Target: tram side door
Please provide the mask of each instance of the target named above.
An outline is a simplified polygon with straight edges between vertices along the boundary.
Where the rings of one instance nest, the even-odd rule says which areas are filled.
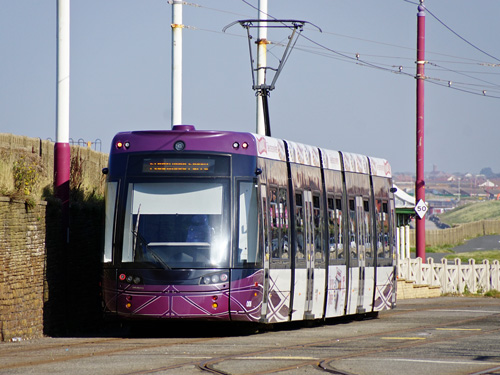
[[[314,315],[312,314],[313,306],[314,276],[314,270],[315,252],[314,243],[313,210],[313,200],[311,191],[304,190],[304,197],[305,219],[305,247],[306,251],[305,253],[307,278],[306,289],[306,295],[304,319],[313,319]]]
[[[349,222],[348,232],[349,234],[349,290],[346,314],[353,314],[364,313],[363,302],[365,298],[365,259],[366,253],[364,245],[364,233],[365,233],[363,217],[363,197],[350,197],[348,202]]]
[[[267,230],[268,224],[267,195],[266,185],[260,185],[261,191],[261,210],[263,219],[261,223],[261,230],[263,234],[264,250],[264,267],[263,290],[263,297],[261,315],[261,320],[265,322],[267,321],[268,308],[269,290],[269,279],[270,257],[270,248],[268,231]]]
[[[366,289],[366,248],[365,248],[367,232],[366,224],[364,218],[364,208],[363,197],[358,196],[355,200],[356,207],[357,235],[356,234],[358,253],[359,277],[359,286],[357,306],[357,313],[361,313],[365,312],[365,308],[364,304]]]

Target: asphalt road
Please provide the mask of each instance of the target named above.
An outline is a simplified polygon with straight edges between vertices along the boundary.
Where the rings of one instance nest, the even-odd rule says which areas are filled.
[[[490,235],[488,236],[484,236],[469,240],[462,245],[455,247],[453,250],[458,253],[474,251],[481,250],[500,250],[500,235]]]
[[[98,334],[90,332],[88,337],[45,338],[29,341],[0,343],[0,374],[69,374],[74,375],[103,374],[107,375],[158,374],[201,374],[206,373],[239,375],[276,374],[318,374],[322,373],[367,375],[466,374],[500,374],[500,299],[453,297],[442,297],[431,299],[401,300],[395,310],[381,312],[377,319],[335,319],[320,325],[289,324],[276,326],[273,330],[258,330],[229,325],[178,323],[143,327],[133,335],[128,330],[109,327]]]
[[[500,250],[500,235],[490,235],[476,238],[467,241],[463,244],[455,247],[454,246],[453,251],[457,253],[463,253],[484,250]],[[433,258],[435,262],[440,262],[443,257],[447,256],[452,254],[449,253],[426,253],[426,257],[429,258],[429,257]]]

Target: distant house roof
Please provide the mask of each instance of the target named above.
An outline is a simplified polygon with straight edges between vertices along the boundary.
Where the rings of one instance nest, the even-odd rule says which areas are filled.
[[[495,184],[488,179],[487,178],[486,182],[483,183],[478,186],[480,187],[495,187]]]
[[[395,193],[395,199],[396,209],[401,208],[409,208],[414,209],[415,205],[415,198],[397,187],[398,186],[394,185],[392,186],[397,189]]]

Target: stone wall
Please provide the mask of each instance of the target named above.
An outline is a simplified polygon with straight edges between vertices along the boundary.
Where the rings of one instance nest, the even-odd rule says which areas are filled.
[[[41,202],[33,207],[27,207],[24,201],[18,201],[0,196],[0,341],[35,338],[46,334],[54,336],[82,334],[87,330],[94,331],[101,318],[99,277],[103,228],[104,204],[102,200],[88,200],[70,203],[70,221],[69,244],[61,232],[61,202],[53,199],[48,202]]]
[[[15,201],[11,202],[9,198],[0,197],[0,341],[21,338],[29,338],[40,337],[43,333],[43,298],[45,271],[45,248],[46,202],[42,202],[31,209],[27,211],[24,201]]]
[[[71,146],[72,165],[77,161],[78,173],[72,173],[72,190],[69,213],[70,219],[69,243],[61,231],[61,202],[48,196],[47,201],[41,201],[44,188],[53,186],[54,142],[8,134],[0,134],[0,341],[34,338],[44,335],[66,335],[77,334],[99,323],[101,315],[99,291],[100,254],[102,239],[104,208],[103,196],[105,180],[101,172],[107,165],[107,155],[85,147]],[[32,207],[14,193],[13,164],[22,156],[32,158],[41,168],[39,182],[31,198],[38,202]]]

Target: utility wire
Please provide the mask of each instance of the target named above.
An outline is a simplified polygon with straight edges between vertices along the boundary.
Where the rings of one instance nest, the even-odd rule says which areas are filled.
[[[434,61],[451,63],[476,65],[492,67],[500,67],[500,64],[492,64],[480,60],[446,54],[430,51],[426,51],[426,53],[436,55],[454,58],[465,61],[463,62],[443,61],[434,60]],[[370,43],[412,51],[414,51],[414,48],[383,42],[357,37],[336,33],[325,31],[321,33],[330,35],[357,40]],[[213,11],[236,15],[244,16],[248,17],[249,16],[240,13],[232,12],[220,9],[208,7],[195,3],[183,2],[183,4],[194,7],[208,9]],[[246,0],[240,0],[244,3],[255,10],[259,10],[258,8],[250,3]],[[314,28],[310,28],[305,25],[304,29],[317,32],[318,30]],[[403,1],[416,5],[420,3],[408,0],[403,0]],[[276,20],[276,18],[269,14],[265,14],[270,18]],[[217,32],[218,31],[203,29],[199,29],[201,30],[213,32]],[[402,57],[396,57],[393,58],[410,59],[414,58]],[[372,55],[362,54],[365,56],[370,56]],[[168,1],[172,4],[172,0]],[[471,62],[464,62],[469,60]]]
[[[500,59],[488,53],[475,45],[460,35],[451,28],[448,26],[429,10],[429,9],[425,8],[428,13],[433,17],[447,29],[460,39],[468,44],[475,49],[489,57],[495,60],[500,62]]]
[[[500,59],[488,53],[475,45],[466,39],[456,32],[450,27],[447,25],[435,15],[424,5],[425,10],[427,12],[443,26],[464,42],[470,45],[470,46],[484,54],[493,59],[500,62]],[[416,5],[423,5],[423,4],[408,0],[402,0],[405,2]]]
[[[500,99],[500,96],[497,96],[488,94],[486,90],[483,90],[480,92],[464,89],[451,85],[447,85],[438,81],[426,79],[426,82],[434,84],[440,86],[445,87],[462,92],[479,96],[485,96],[489,98],[498,99]]]
[[[217,12],[223,13],[240,16],[246,17],[247,15],[239,13],[227,11],[227,10],[220,9],[208,7],[196,3],[192,3],[185,1],[183,1],[182,4],[183,5],[189,6],[197,8],[202,8]],[[168,0],[167,3],[171,5],[173,4],[173,0]]]
[[[462,75],[469,78],[492,85],[492,87],[496,87],[500,88],[500,85],[472,76],[464,73],[453,70],[446,68],[434,63],[428,62],[431,65],[456,74]]]
[[[340,52],[330,48],[302,34],[298,35],[319,48],[319,51],[313,51],[305,47],[296,46],[295,48],[304,52],[311,53],[321,56],[335,59],[346,62],[354,63],[357,65],[371,68],[392,73],[400,74],[409,77],[415,78],[415,74],[406,73],[403,69],[408,68],[401,65],[391,65],[371,62],[360,58],[360,54],[356,53],[353,57],[346,53]],[[489,95],[485,89],[479,92],[468,89],[459,88],[458,85],[467,86],[480,86],[469,83],[456,82],[439,78],[426,77],[425,78],[427,82],[435,84],[439,86],[451,88],[463,92],[498,99],[500,99],[500,96]],[[488,90],[496,92],[495,88],[500,86],[490,82],[477,78],[455,70],[446,68],[433,63],[427,63],[442,70],[446,70],[456,74],[461,74],[469,78],[489,84]],[[440,20],[426,8],[426,11],[448,29],[460,38],[486,55],[500,62],[500,60],[475,46],[460,36]],[[481,62],[477,60],[463,58],[465,60],[474,61],[469,63],[465,62],[450,62],[448,63],[474,64],[489,67],[498,67],[500,64],[492,64]],[[191,3],[184,2],[189,5],[232,14],[236,13],[206,7]],[[369,42],[396,47],[399,46],[352,37],[351,38]],[[240,0],[244,3],[255,10],[259,11],[259,9],[246,0]],[[390,56],[379,56],[363,55],[365,56],[391,58]],[[277,20],[277,18],[269,14],[265,15],[272,19]],[[216,32],[218,31],[203,29],[198,29],[203,31]],[[402,1],[418,5],[417,3],[407,0]],[[283,46],[281,42],[277,42],[273,45]],[[446,56],[455,58],[455,56],[443,55]],[[341,35],[331,33],[326,34]],[[401,59],[409,59],[407,58],[401,57]]]

